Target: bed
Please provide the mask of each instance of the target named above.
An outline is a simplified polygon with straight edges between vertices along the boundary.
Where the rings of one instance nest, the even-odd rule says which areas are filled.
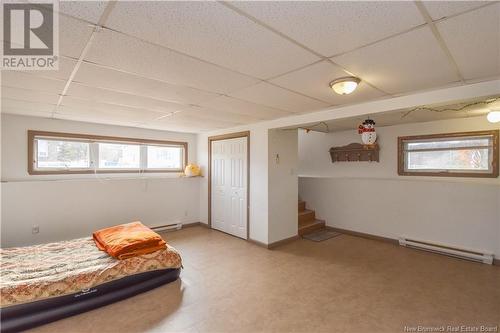
[[[179,253],[172,247],[168,245],[165,249],[119,261],[97,248],[92,238],[80,238],[75,240],[16,248],[0,249],[1,278],[0,283],[1,292],[0,299],[1,332],[13,332],[23,330],[86,311],[126,298],[176,280],[179,276],[182,263]]]

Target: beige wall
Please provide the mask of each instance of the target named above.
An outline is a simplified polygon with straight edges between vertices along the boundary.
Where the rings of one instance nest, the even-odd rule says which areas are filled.
[[[311,132],[307,134],[303,132],[299,133],[299,196],[307,202],[308,206],[316,210],[318,217],[325,220],[331,226],[393,238],[405,236],[475,249],[481,249],[493,252],[500,258],[500,178],[488,179],[397,176],[397,136],[495,129],[499,129],[498,124],[489,124],[483,116],[463,119],[418,123],[377,128],[380,148],[380,163],[372,162],[332,163],[328,151],[330,147],[361,141],[356,130],[326,134]]]
[[[189,223],[199,221],[199,204],[200,178],[179,178],[179,174],[145,174],[53,175],[31,176],[27,174],[27,129],[143,138],[169,140],[188,141],[189,161],[194,161],[196,156],[196,136],[192,134],[169,132],[59,120],[7,115],[3,114],[2,119],[2,133],[1,140],[2,156],[1,239],[3,247],[25,245],[88,236],[96,229],[135,220],[140,220],[147,225],[152,226],[176,223]],[[39,234],[32,234],[33,225],[38,225],[40,230]]]

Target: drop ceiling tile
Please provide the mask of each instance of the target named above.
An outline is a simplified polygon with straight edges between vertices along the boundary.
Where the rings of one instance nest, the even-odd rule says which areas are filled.
[[[14,100],[31,102],[49,104],[56,105],[59,98],[59,95],[55,93],[50,93],[31,90],[19,88],[14,88],[6,86],[2,86],[1,89],[2,95],[1,93],[2,99],[10,99]]]
[[[73,59],[62,56],[59,56],[58,65],[58,69],[38,70],[33,69],[27,70],[16,70],[16,71],[41,77],[57,79],[63,80],[67,80],[70,76],[77,62]],[[4,43],[4,40],[0,40],[1,43]]]
[[[165,129],[170,129],[172,130],[176,127],[188,128],[192,128],[197,131],[203,131],[217,129],[228,128],[236,126],[240,124],[240,123],[228,121],[229,120],[222,120],[200,119],[198,116],[187,113],[180,112],[170,117],[163,118],[159,120],[154,121],[153,123],[159,126],[165,126]]]
[[[242,114],[235,113],[213,109],[208,108],[200,106],[193,106],[187,108],[182,111],[179,115],[185,116],[189,116],[193,118],[201,121],[205,120],[216,121],[228,122],[239,125],[251,123],[259,121],[258,118]]]
[[[270,81],[275,84],[321,100],[336,105],[349,104],[363,102],[383,96],[384,94],[363,82],[361,82],[357,89],[350,95],[339,95],[333,92],[328,84],[335,79],[349,75],[339,67],[327,61],[323,61],[308,67],[289,73]]]
[[[412,27],[425,23],[417,8],[412,2],[357,1],[289,1],[285,2],[279,1],[236,1],[231,4],[271,26],[281,32],[325,56],[332,56],[358,47],[406,30]]]
[[[90,113],[81,113],[72,109],[66,107],[62,107],[59,113],[52,114],[51,117],[55,119],[60,119],[73,121],[112,125],[121,126],[135,127],[139,122],[132,120],[124,120],[124,118],[113,115],[104,117],[100,114]]]
[[[94,23],[98,22],[105,8],[108,3],[107,1],[59,1],[59,12],[78,18],[84,20]]]
[[[86,63],[82,63],[75,77],[75,82],[87,85],[130,94],[183,104],[197,104],[204,101],[218,97],[220,95],[183,86],[179,86],[144,78],[114,70],[100,67]]]
[[[73,115],[81,117],[87,117],[103,121],[105,123],[109,120],[117,120],[131,122],[140,122],[151,121],[165,115],[165,113],[158,112],[142,109],[97,102],[91,101],[81,100],[69,97],[64,97],[60,106],[58,107],[56,112],[60,114]]]
[[[458,80],[447,59],[429,28],[425,27],[396,36],[375,44],[332,58],[334,62],[339,64],[351,72],[361,77],[382,90],[394,94],[427,89],[444,85]]]
[[[86,23],[76,19],[61,15],[59,17],[59,51],[60,55],[74,58],[78,58],[89,40],[92,33],[93,28]]]
[[[77,19],[64,15],[58,15],[59,23],[59,27],[56,33],[59,43],[59,54],[61,55],[78,58],[90,37],[93,28],[87,23]],[[66,11],[76,13],[81,6],[89,7],[89,4],[94,2],[92,1],[79,2],[67,1],[60,1],[60,12],[63,7]],[[11,2],[29,2],[27,1],[16,1]],[[75,8],[72,11],[71,8]],[[47,10],[42,8],[41,8],[43,10]]]
[[[235,92],[231,96],[251,102],[279,109],[285,111],[294,113],[303,112],[311,112],[328,106],[328,104],[314,99],[303,96],[275,86],[265,82],[262,82],[248,88]]]
[[[169,50],[165,48],[147,43],[125,35],[108,30],[104,30],[98,33],[85,60],[138,74],[142,76],[153,78],[175,84],[188,86],[207,91],[226,93],[249,86],[259,81],[256,79],[221,68]]]
[[[264,78],[275,76],[319,59],[316,56],[285,39],[266,29],[245,17],[216,2],[198,2],[194,1],[178,2],[159,1],[153,2],[144,2],[138,7],[136,3],[123,1],[117,3],[109,18],[107,25],[114,29],[188,54],[255,77]]]
[[[493,2],[491,1],[423,1],[424,5],[431,16],[433,20],[437,20],[446,17],[459,14],[472,9],[480,7],[484,5]]]
[[[176,132],[193,133],[200,133],[205,131],[203,127],[199,127],[192,125],[175,124],[169,123],[160,123],[155,122],[151,123],[142,123],[137,125],[137,127],[157,130],[172,131]],[[215,130],[218,128],[214,127],[210,128],[206,125],[205,128],[209,128],[208,131]]]
[[[215,109],[228,112],[237,113],[245,115],[251,116],[260,120],[265,120],[278,118],[286,116],[291,114],[291,113],[277,109],[253,103],[227,96],[221,96],[207,102],[201,103],[201,105],[211,109]]]
[[[64,87],[66,82],[62,80],[51,79],[39,77],[24,72],[14,71],[2,71],[1,80],[2,86],[8,86],[10,87],[28,89],[43,92],[61,93]]]
[[[156,99],[129,94],[82,85],[78,83],[72,83],[66,95],[70,97],[96,102],[128,107],[145,109],[147,110],[165,113],[177,111],[186,107],[184,105]]]
[[[28,115],[31,116],[47,117],[51,115],[51,114],[54,109],[54,105],[37,102],[22,101],[9,99],[1,99],[1,113],[6,114]]]
[[[457,63],[462,74],[467,79],[472,79],[484,77],[489,77],[500,74],[500,2],[495,5],[487,6],[483,8],[437,23],[437,27],[454,58]]]

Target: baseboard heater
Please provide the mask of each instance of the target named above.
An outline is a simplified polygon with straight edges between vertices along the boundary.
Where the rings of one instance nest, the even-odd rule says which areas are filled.
[[[167,231],[178,230],[182,229],[182,224],[180,223],[175,223],[177,224],[163,225],[159,226],[151,227],[152,230],[159,231]]]
[[[403,246],[436,253],[449,256],[473,261],[492,265],[493,261],[493,254],[488,252],[484,252],[462,248],[457,247],[448,245],[433,243],[427,241],[423,241],[404,237],[399,237],[399,244]]]

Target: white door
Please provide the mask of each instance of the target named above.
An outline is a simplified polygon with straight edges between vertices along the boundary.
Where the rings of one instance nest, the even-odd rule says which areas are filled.
[[[211,181],[211,222],[213,228],[245,239],[247,238],[247,164],[247,137],[240,138],[212,141]]]

